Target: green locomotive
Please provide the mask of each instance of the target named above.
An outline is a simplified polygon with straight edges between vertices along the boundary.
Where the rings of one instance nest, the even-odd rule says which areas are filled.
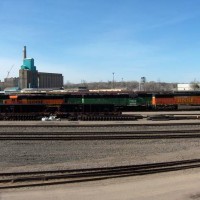
[[[91,105],[99,104],[97,105],[104,104],[109,104],[114,105],[117,110],[125,111],[129,111],[151,109],[152,101],[152,94],[144,93],[136,93],[138,94],[132,93],[117,93],[113,94],[97,93],[89,93],[83,94],[85,93],[81,94],[69,94],[64,96],[64,102],[67,104],[93,104]]]

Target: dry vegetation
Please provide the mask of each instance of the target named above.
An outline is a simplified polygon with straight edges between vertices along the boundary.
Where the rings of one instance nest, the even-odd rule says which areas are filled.
[[[124,82],[114,82],[114,85],[112,81],[104,82],[91,82],[87,83],[86,81],[82,81],[82,83],[75,84],[68,82],[63,86],[67,89],[82,87],[89,87],[87,88],[91,90],[96,89],[110,89],[114,88],[116,89],[120,88],[133,91],[141,90],[142,91],[171,91],[176,90],[177,84],[178,83],[174,83],[156,82],[152,81],[148,82],[142,84],[136,81]]]

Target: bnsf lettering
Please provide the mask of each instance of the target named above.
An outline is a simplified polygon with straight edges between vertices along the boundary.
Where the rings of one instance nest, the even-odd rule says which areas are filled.
[[[40,100],[30,100],[28,101],[31,105],[32,104],[42,103],[42,101]]]
[[[193,98],[192,97],[188,97],[182,98],[178,97],[180,98],[176,98],[176,102],[179,104],[186,104],[193,103]]]

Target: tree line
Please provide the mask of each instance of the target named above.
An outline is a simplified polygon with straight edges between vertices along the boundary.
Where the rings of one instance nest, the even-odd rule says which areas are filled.
[[[86,87],[90,90],[109,89],[120,89],[134,91],[173,91],[177,90],[177,83],[155,82],[153,81],[143,83],[135,81],[128,81],[114,82],[110,81],[106,82],[99,81],[101,82],[91,82],[81,81],[81,83],[72,83],[68,81],[64,84],[64,88],[67,89],[72,89],[82,87]]]

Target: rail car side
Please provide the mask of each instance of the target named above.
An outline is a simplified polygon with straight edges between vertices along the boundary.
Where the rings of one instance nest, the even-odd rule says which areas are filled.
[[[84,96],[79,96],[53,95],[11,95],[7,98],[1,98],[2,100],[0,106],[0,110],[1,118],[8,119],[6,118],[13,119],[29,118],[29,115],[36,119],[40,118],[45,115],[46,116],[53,114],[55,114],[63,118],[72,118],[76,119],[81,116],[89,116],[87,115],[93,116],[98,115],[102,116],[107,115],[116,115],[121,113],[114,105],[114,104],[108,101],[104,100],[104,102],[100,103],[102,101],[91,102],[95,100],[90,98],[85,98],[86,101],[84,103]]]
[[[178,106],[183,105],[200,106],[200,92],[164,93],[130,92],[128,93],[114,93],[110,94],[106,93],[84,93],[62,94],[26,94],[4,95],[0,95],[0,115],[5,117],[10,115],[13,116],[37,116],[36,118],[46,115],[55,114],[65,118],[74,117],[78,118],[79,116],[116,115],[120,115],[124,111],[130,111],[153,110],[176,110]]]
[[[200,93],[198,92],[186,92],[184,93],[180,93],[162,94],[153,94],[152,99],[152,105],[153,109],[158,110],[175,110],[180,106],[186,105],[187,106],[200,106]]]

